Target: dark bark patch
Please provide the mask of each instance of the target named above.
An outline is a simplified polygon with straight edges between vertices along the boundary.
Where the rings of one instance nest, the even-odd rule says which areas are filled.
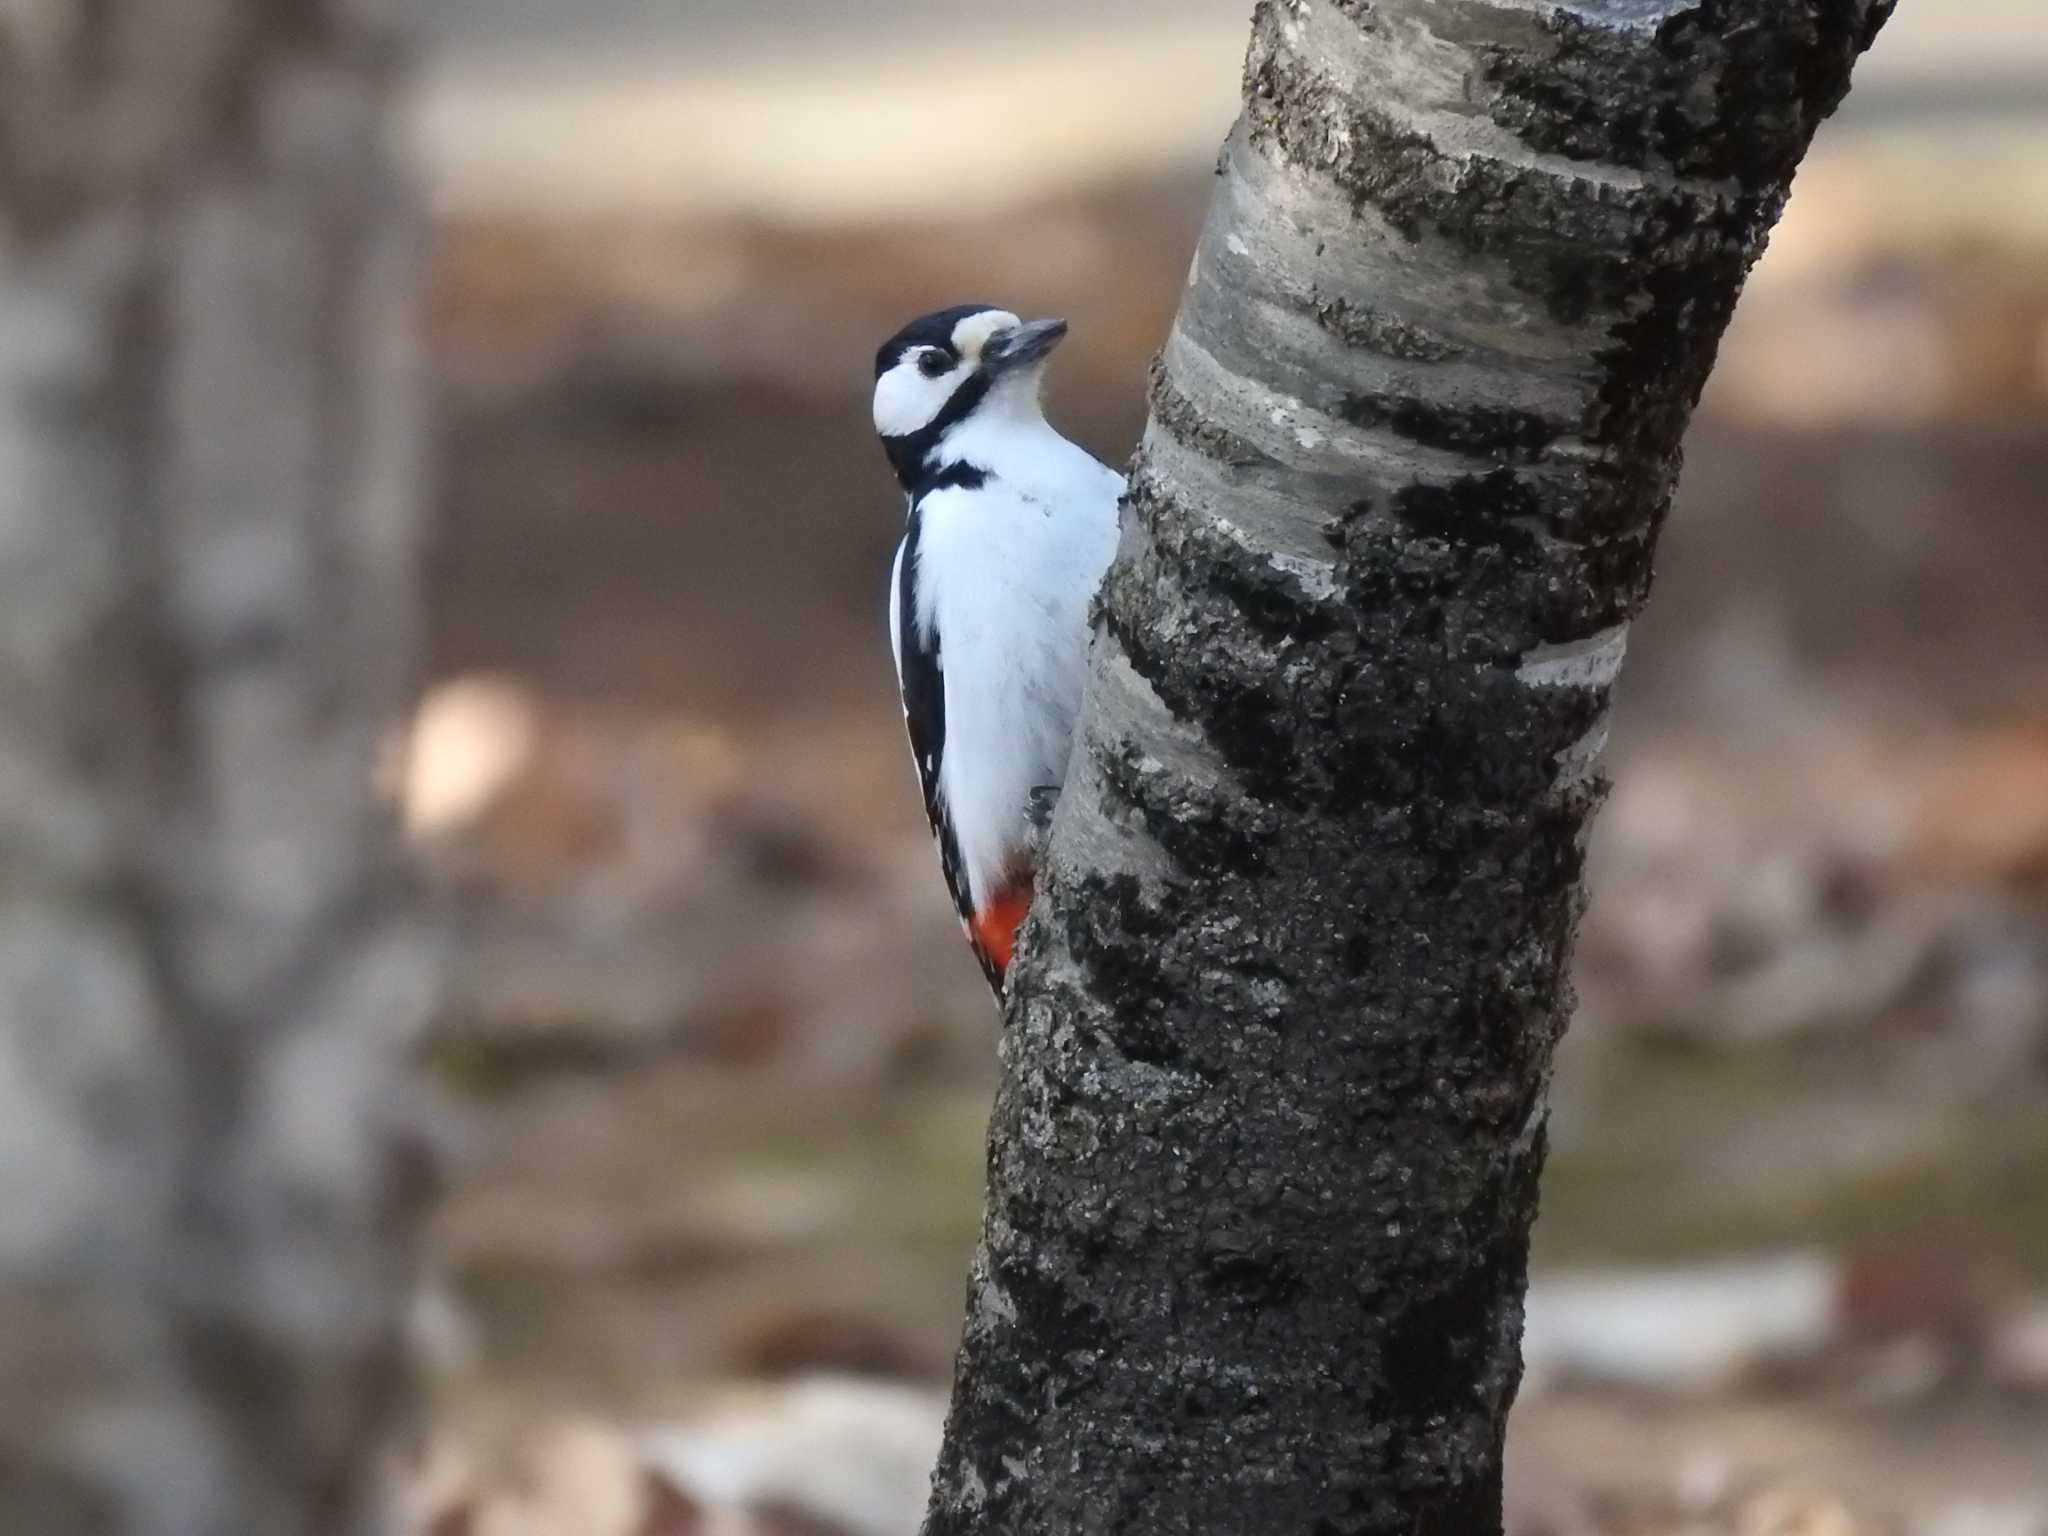
[[[1499,1472],[1476,1483],[1441,1493],[1427,1493],[1418,1497],[1409,1529],[1413,1536],[1465,1536],[1499,1529],[1503,1495]]]
[[[1266,453],[1242,437],[1212,423],[1174,384],[1161,359],[1153,360],[1148,393],[1152,422],[1180,443],[1227,467],[1268,466],[1274,462]]]
[[[1201,1277],[1203,1285],[1227,1305],[1252,1311],[1283,1307],[1296,1300],[1304,1280],[1299,1268],[1268,1239],[1257,1232],[1227,1225],[1205,1232],[1203,1244],[1206,1261]]]
[[[1409,361],[1445,361],[1461,355],[1466,350],[1446,337],[1382,310],[1367,307],[1343,297],[1325,297],[1319,294],[1312,298],[1310,308],[1320,326],[1352,347],[1372,353]]]
[[[1255,142],[1271,143],[1291,163],[1331,177],[1358,207],[1373,207],[1397,233],[1413,242],[1432,232],[1471,254],[1494,258],[1513,285],[1542,302],[1554,321],[1577,326],[1605,313],[1619,318],[1641,303],[1644,255],[1655,265],[1689,267],[1699,242],[1727,232],[1723,192],[1697,185],[1668,185],[1651,194],[1562,170],[1514,165],[1480,156],[1457,158],[1444,155],[1428,137],[1375,108],[1358,106],[1311,63],[1291,54],[1275,22],[1263,21],[1251,53],[1247,123]]]
[[[1375,612],[1394,604],[1409,626],[1431,628],[1456,656],[1508,666],[1534,645],[1565,643],[1625,621],[1638,611],[1651,585],[1653,540],[1637,529],[1617,534],[1587,526],[1599,515],[1627,507],[1629,520],[1640,515],[1640,504],[1625,501],[1642,488],[1603,470],[1584,481],[1579,494],[1504,471],[1439,483],[1415,482],[1392,497],[1397,527],[1391,530],[1368,516],[1341,521],[1331,532],[1345,552],[1339,571],[1353,612]]]
[[[1065,947],[1083,969],[1092,990],[1126,999],[1125,1018],[1170,1008],[1179,994],[1180,979],[1164,961],[1162,942],[1173,937],[1173,900],[1149,901],[1135,876],[1120,874],[1082,879],[1073,899],[1063,903]]]
[[[1730,0],[1707,0],[1667,19],[1654,33],[1599,24],[1559,7],[1543,21],[1546,46],[1535,50],[1484,49],[1482,79],[1493,90],[1486,106],[1491,119],[1539,151],[1679,176],[1757,184],[1787,177],[1819,122],[1835,110],[1847,88],[1851,64],[1871,40],[1887,6],[1866,7],[1855,0],[1826,0],[1817,5],[1738,6]]]
[[[1647,302],[1610,329],[1611,345],[1599,354],[1602,380],[1588,423],[1589,439],[1611,449],[1613,458],[1662,461],[1674,456],[1716,358],[1719,340],[1733,312],[1746,272],[1761,251],[1764,233],[1778,211],[1750,203],[1733,210],[1718,228],[1702,232],[1662,222],[1646,232],[1639,243],[1641,281]],[[1689,242],[1688,259],[1683,264],[1659,263],[1656,252],[1672,238]]]
[[[1503,467],[1483,475],[1464,475],[1442,483],[1414,482],[1393,493],[1391,508],[1403,527],[1416,536],[1496,544],[1523,558],[1536,555],[1540,544],[1526,524],[1534,522],[1548,523],[1544,496],[1526,479]]]
[[[1489,1344],[1493,1335],[1492,1313],[1503,1288],[1497,1264],[1474,1262],[1443,1290],[1410,1303],[1387,1328],[1382,1349],[1388,1389],[1407,1417],[1426,1420],[1470,1406],[1478,1384],[1472,1356]]]
[[[1295,576],[1219,531],[1211,521],[1182,507],[1169,485],[1144,472],[1142,465],[1132,478],[1127,504],[1150,533],[1155,549],[1189,579],[1190,587],[1227,599],[1252,633],[1274,647],[1327,633],[1337,620],[1327,604],[1309,596]]]
[[[1347,601],[1320,606],[1316,625],[1276,646],[1266,642],[1235,603],[1213,591],[1206,567],[1182,565],[1171,540],[1162,541],[1142,568],[1114,570],[1104,592],[1102,615],[1137,669],[1177,717],[1197,724],[1249,793],[1269,811],[1406,806],[1419,797],[1487,808],[1547,796],[1557,760],[1592,727],[1603,700],[1586,691],[1528,689],[1513,675],[1521,655],[1538,643],[1579,638],[1626,618],[1648,584],[1647,542],[1628,540],[1558,546],[1533,561],[1521,547],[1403,531],[1369,518],[1345,525],[1338,572]],[[1162,632],[1199,637],[1193,645],[1160,645]],[[1228,858],[1229,849],[1196,847],[1194,857]],[[1178,594],[1169,613],[1162,605],[1166,590]],[[1170,798],[1153,813],[1174,811]]]
[[[1573,429],[1571,424],[1514,408],[1444,405],[1419,397],[1355,391],[1344,397],[1337,414],[1352,424],[1367,428],[1384,428],[1405,439],[1435,449],[1506,463],[1535,462],[1553,442]]]
[[[1182,657],[1152,643],[1153,632],[1137,611],[1142,606],[1111,601],[1104,604],[1103,618],[1134,666],[1177,717],[1197,722],[1225,762],[1240,774],[1247,791],[1270,806],[1293,804],[1291,763],[1293,740],[1287,712],[1271,686],[1242,667],[1225,667],[1219,654],[1211,667],[1189,666]]]
[[[1254,143],[1271,143],[1296,165],[1328,167],[1357,205],[1375,207],[1395,230],[1411,241],[1417,239],[1432,218],[1437,195],[1430,179],[1443,163],[1434,146],[1424,135],[1403,128],[1381,112],[1357,108],[1329,82],[1272,45],[1263,25],[1249,59],[1248,124]]]
[[[1012,1456],[1031,1444],[1038,1429],[1037,1403],[1043,1399],[1048,1379],[1060,1381],[1070,1390],[1087,1374],[1083,1364],[1103,1331],[1102,1309],[1086,1300],[1086,1268],[1069,1265],[1061,1249],[1053,1247],[1030,1256],[1014,1248],[987,1253],[987,1276],[978,1280],[977,1291],[993,1290],[1001,1296],[1008,1315],[1000,1333],[1032,1339],[1032,1352],[1007,1358],[1000,1371],[991,1371],[976,1392],[975,1411],[985,1442]],[[991,1514],[1020,1491],[1018,1479],[991,1488]],[[1011,1214],[1029,1230],[1058,1230],[1026,1208]]]
[[[1263,866],[1263,848],[1273,829],[1272,813],[1192,784],[1151,758],[1135,743],[1125,742],[1098,750],[1095,758],[1107,792],[1138,817],[1147,832],[1184,872],[1205,877],[1259,874]]]

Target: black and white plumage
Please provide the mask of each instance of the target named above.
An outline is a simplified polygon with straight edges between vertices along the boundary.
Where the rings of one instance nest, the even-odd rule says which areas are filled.
[[[1039,404],[1045,360],[1066,331],[1064,321],[1023,322],[1006,310],[970,304],[923,316],[885,343],[876,356],[875,425],[908,499],[908,521],[890,582],[890,631],[911,747],[945,877],[971,944],[999,996],[1031,889],[1032,851],[1047,797],[1062,785],[1085,672],[1089,606],[1114,551],[1123,478],[1054,431]]]

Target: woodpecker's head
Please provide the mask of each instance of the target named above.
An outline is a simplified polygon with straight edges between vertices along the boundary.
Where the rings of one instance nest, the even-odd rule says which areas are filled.
[[[1040,420],[1039,396],[1045,360],[1067,331],[1065,320],[1022,321],[1011,312],[983,305],[963,305],[926,315],[904,327],[877,351],[874,422],[891,462],[906,488],[914,488],[938,464],[942,442],[957,428],[971,420],[1006,415]]]

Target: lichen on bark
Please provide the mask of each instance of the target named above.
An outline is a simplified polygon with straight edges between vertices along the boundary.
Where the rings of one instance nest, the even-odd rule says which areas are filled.
[[[1117,560],[1103,588],[1084,717],[1013,985],[989,1153],[990,1198],[928,1532],[1480,1533],[1498,1529],[1502,1431],[1519,1370],[1520,1311],[1552,1052],[1571,1007],[1566,971],[1611,690],[1679,466],[1679,443],[1723,327],[1814,127],[1838,101],[1885,8],[1856,0],[1615,0],[1539,9],[1500,0],[1265,0],[1255,17],[1245,96],[1174,330],[1156,367]]]

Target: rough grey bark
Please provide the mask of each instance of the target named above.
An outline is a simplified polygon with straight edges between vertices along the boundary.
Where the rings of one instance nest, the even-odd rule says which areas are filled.
[[[419,1145],[404,1123],[407,1051],[430,1003],[437,947],[391,857],[371,779],[378,738],[402,705],[416,655],[420,517],[419,371],[409,344],[417,225],[386,138],[391,22],[371,0],[14,0],[0,7],[0,1453],[0,1529],[11,1535],[287,1536],[372,1529],[367,1462],[396,1400],[396,1324],[409,1282],[404,1218]]]
[[[1177,322],[1156,369],[1117,561],[1106,583],[1077,750],[1014,979],[990,1149],[991,1192],[928,1532],[1456,1533],[1499,1530],[1502,1428],[1512,1397],[1551,1056],[1570,1006],[1565,972],[1609,697],[1678,469],[1680,439],[1732,307],[1807,144],[1888,10],[1884,0],[1263,0],[1248,61],[1245,113],[1229,142]]]

